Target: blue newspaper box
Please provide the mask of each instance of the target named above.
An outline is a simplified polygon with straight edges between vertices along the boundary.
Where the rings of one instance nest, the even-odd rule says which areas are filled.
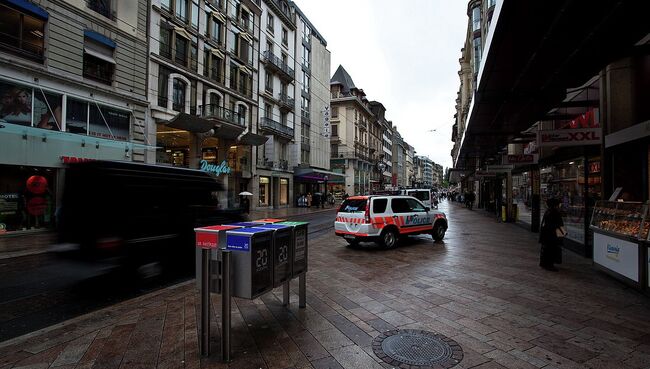
[[[272,252],[273,262],[273,275],[274,287],[278,287],[291,279],[292,273],[292,262],[293,230],[291,226],[278,224],[267,224],[257,227],[264,229],[269,229],[273,230]]]
[[[233,273],[232,278],[232,295],[239,298],[253,299],[273,289],[273,270],[272,243],[273,229],[251,228],[241,228],[236,230],[227,231],[226,249],[232,251],[232,267]]]
[[[247,228],[258,227],[256,226],[267,224],[263,222],[236,222],[238,223],[234,223],[226,224],[226,226],[233,226]]]

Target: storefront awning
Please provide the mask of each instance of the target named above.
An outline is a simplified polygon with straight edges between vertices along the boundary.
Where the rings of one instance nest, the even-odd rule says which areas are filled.
[[[192,115],[184,113],[179,113],[172,119],[166,122],[163,122],[164,125],[170,127],[183,130],[194,133],[205,133],[212,129],[216,128],[214,122],[209,121],[205,119]]]
[[[308,167],[310,168],[297,168],[294,172],[294,176],[300,179],[316,181],[324,181],[326,176],[330,182],[336,183],[345,181],[345,174],[337,173],[321,169]]]
[[[265,144],[268,139],[268,137],[250,132],[248,132],[241,137],[239,141],[241,144],[255,146],[259,146]]]
[[[234,140],[244,131],[244,127],[227,124],[216,123],[215,128],[215,132],[214,136],[219,138],[230,139]]]

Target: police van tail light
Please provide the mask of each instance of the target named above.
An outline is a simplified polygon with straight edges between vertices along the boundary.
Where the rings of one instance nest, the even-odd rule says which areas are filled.
[[[371,223],[370,216],[370,200],[368,200],[366,206],[364,217],[364,222],[365,224],[369,224]]]

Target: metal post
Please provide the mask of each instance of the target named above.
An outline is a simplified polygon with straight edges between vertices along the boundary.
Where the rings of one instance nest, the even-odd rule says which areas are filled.
[[[230,339],[231,317],[231,251],[224,250],[222,253],[222,274],[221,278],[222,284],[222,321],[221,344],[221,351],[222,361],[226,362],[230,362],[230,354],[231,350]]]
[[[201,329],[200,336],[201,334],[200,352],[203,357],[210,356],[210,285],[209,287],[210,279],[210,249],[202,249],[201,290]]]
[[[290,297],[290,281],[286,281],[283,286],[283,306],[287,306],[289,305]]]
[[[299,276],[299,308],[305,308],[306,306],[306,273],[304,273]]]

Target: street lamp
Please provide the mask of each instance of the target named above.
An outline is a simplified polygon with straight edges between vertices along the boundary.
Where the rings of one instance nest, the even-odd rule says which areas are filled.
[[[329,178],[326,174],[324,177],[324,193],[323,198],[321,202],[322,206],[322,208],[324,208],[324,204],[327,199],[328,199],[327,194],[328,180]]]

